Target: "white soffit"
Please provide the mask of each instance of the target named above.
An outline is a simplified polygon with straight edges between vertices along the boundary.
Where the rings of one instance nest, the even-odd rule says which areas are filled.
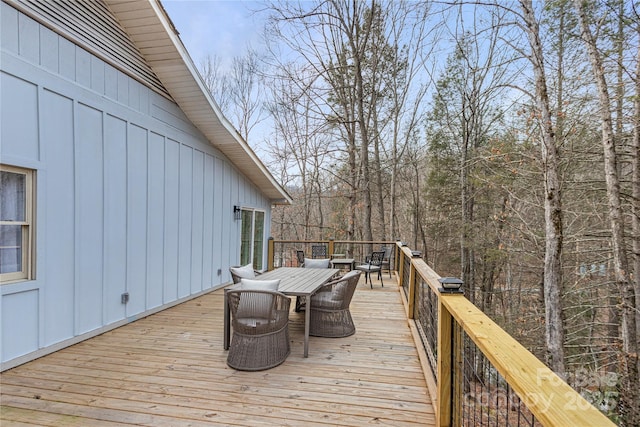
[[[254,152],[226,119],[211,96],[191,58],[179,37],[176,30],[160,2],[156,0],[104,0],[110,9],[135,43],[145,59],[175,101],[195,126],[207,137],[211,144],[217,148],[229,158],[233,164],[269,198],[276,204],[290,204],[293,200],[274,178]]]

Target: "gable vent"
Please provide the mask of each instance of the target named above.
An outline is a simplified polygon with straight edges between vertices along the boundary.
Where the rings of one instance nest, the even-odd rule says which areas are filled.
[[[101,57],[127,74],[165,96],[171,99],[170,95],[146,61],[140,51],[105,3],[101,0],[14,0],[10,2],[22,11],[57,33]]]

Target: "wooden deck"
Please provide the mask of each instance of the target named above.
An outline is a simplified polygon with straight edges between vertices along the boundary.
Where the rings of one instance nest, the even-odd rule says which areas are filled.
[[[292,352],[284,364],[269,370],[257,372],[237,372],[226,365],[226,353],[223,349],[223,304],[221,289],[0,374],[0,422],[1,426],[116,426],[137,425],[160,426],[211,426],[215,425],[258,426],[354,426],[387,425],[398,426],[435,425],[435,416],[398,289],[386,275],[384,288],[377,286],[372,290],[361,281],[351,306],[357,331],[353,337],[335,339],[310,337],[309,358],[303,358],[303,313],[291,313]]]

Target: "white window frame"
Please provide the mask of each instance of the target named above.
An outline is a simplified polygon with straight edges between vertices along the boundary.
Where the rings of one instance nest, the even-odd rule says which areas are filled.
[[[25,216],[24,221],[7,221],[0,219],[0,225],[20,225],[22,229],[21,256],[22,256],[21,263],[22,268],[21,271],[6,273],[0,273],[0,284],[29,280],[33,279],[33,271],[32,267],[34,258],[33,248],[34,224],[34,199],[35,171],[30,169],[0,164],[0,171],[3,171],[25,175]]]
[[[266,211],[261,209],[249,208],[242,207],[240,238],[239,256],[242,264],[244,261],[242,256],[243,248],[243,239],[242,230],[245,213],[250,213],[251,215],[249,250],[249,259],[255,269],[260,270],[264,270],[264,243],[266,239]],[[257,266],[254,262],[254,251],[256,242],[255,238],[256,224],[256,213],[259,212],[263,214],[263,221],[262,228],[263,226],[262,241],[263,255],[260,260],[261,264]]]

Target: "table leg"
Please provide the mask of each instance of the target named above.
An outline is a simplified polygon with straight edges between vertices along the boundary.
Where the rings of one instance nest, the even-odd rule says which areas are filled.
[[[305,310],[305,322],[304,345],[304,357],[307,358],[308,356],[309,337],[310,325],[310,314],[311,296],[308,296],[306,305]]]
[[[224,293],[224,343],[223,341],[224,350],[228,350],[230,341],[230,314],[228,304],[227,291],[225,288]]]

